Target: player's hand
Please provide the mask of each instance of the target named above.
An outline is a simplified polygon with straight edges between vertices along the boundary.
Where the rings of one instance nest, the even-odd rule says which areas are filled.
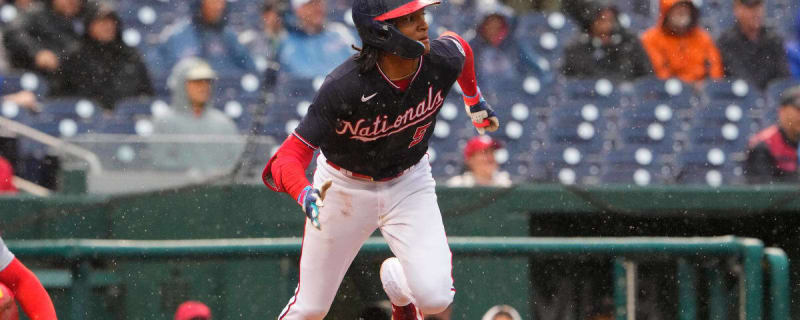
[[[472,122],[479,134],[483,134],[487,131],[492,132],[496,131],[499,127],[499,120],[491,106],[486,101],[481,98],[479,102],[471,106],[465,106],[466,110],[472,121]]]
[[[306,186],[299,197],[298,201],[302,206],[303,211],[313,226],[319,230],[321,230],[321,226],[319,222],[319,208],[324,206],[323,201],[326,195],[327,190],[331,187],[333,181],[329,180],[324,182],[322,186],[318,189],[311,186]]]

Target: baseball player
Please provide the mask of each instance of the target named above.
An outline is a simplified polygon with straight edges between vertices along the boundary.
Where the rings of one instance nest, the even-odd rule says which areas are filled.
[[[262,175],[264,183],[272,190],[287,193],[296,199],[307,217],[300,261],[299,283],[294,295],[281,313],[279,319],[322,319],[328,311],[346,271],[362,245],[376,229],[380,229],[395,256],[386,260],[381,267],[381,280],[393,307],[393,319],[421,319],[423,314],[435,314],[447,309],[454,296],[451,257],[435,192],[435,187],[426,153],[439,111],[452,85],[457,81],[464,92],[465,105],[473,123],[480,132],[498,130],[499,122],[493,110],[481,97],[476,83],[472,51],[466,41],[455,33],[447,32],[437,39],[429,39],[424,13],[426,6],[438,4],[440,0],[354,0],[352,16],[363,44],[358,53],[339,66],[328,75],[304,118],[267,164]],[[312,185],[304,173],[317,149],[321,149]]]
[[[18,301],[26,315],[32,320],[56,320],[57,318],[53,304],[49,296],[35,275],[20,262],[9,250],[0,237],[0,284],[7,287],[14,295],[10,297],[0,297],[0,301],[4,302],[0,306],[0,319],[16,319],[17,309],[14,300]],[[0,294],[4,293],[3,289]]]

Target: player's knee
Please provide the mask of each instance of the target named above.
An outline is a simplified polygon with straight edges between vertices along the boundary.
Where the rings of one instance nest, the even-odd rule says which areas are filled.
[[[436,314],[445,310],[453,301],[453,294],[449,286],[446,288],[431,288],[428,290],[414,294],[417,302],[417,307],[425,314]]]

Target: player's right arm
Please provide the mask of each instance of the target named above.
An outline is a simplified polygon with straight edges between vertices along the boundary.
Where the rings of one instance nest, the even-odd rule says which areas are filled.
[[[10,252],[0,238],[0,282],[7,286],[13,292],[15,300],[19,302],[23,310],[31,320],[56,320],[57,318],[53,304],[48,294],[35,275],[18,260]]]
[[[326,136],[332,133],[329,113],[333,110],[328,107],[337,98],[332,87],[323,84],[308,111],[296,129],[282,144],[266,165],[262,173],[262,179],[265,185],[276,192],[284,192],[290,195],[300,205],[314,227],[320,228],[318,220],[318,207],[323,206],[323,201],[326,192],[331,184],[327,182],[321,186],[314,187],[306,177],[305,172],[313,158],[313,154],[324,140]]]

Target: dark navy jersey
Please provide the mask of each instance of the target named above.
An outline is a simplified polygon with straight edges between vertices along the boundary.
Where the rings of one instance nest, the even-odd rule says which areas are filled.
[[[295,135],[312,148],[319,148],[328,160],[347,170],[379,179],[395,176],[418,162],[426,153],[429,140],[434,130],[437,115],[450,89],[460,74],[465,58],[463,49],[457,40],[447,37],[431,41],[431,52],[421,57],[418,69],[405,92],[390,83],[378,68],[364,74],[360,73],[353,56],[329,74],[317,94],[308,112],[295,131]]]

